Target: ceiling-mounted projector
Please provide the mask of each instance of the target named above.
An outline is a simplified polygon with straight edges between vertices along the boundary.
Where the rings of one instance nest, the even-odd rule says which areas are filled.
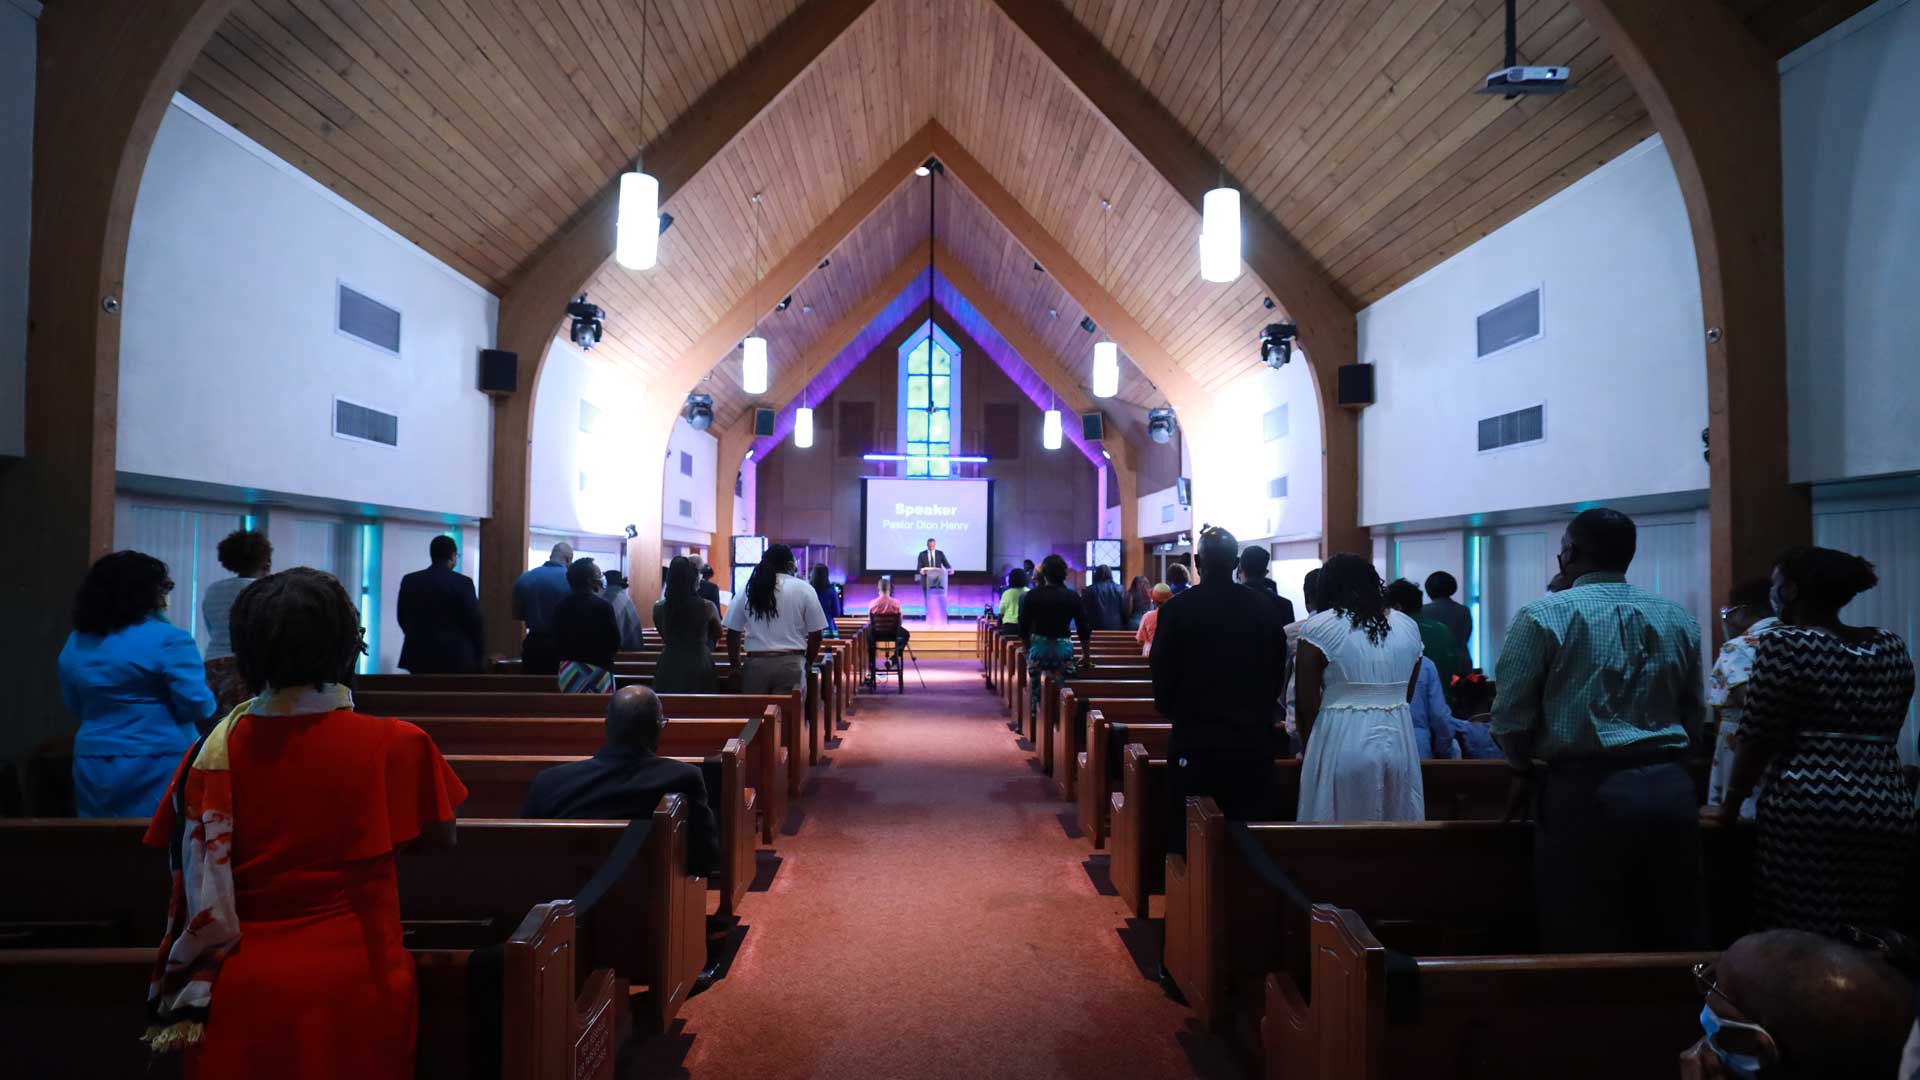
[[[1482,93],[1504,95],[1510,98],[1525,94],[1537,95],[1562,93],[1569,88],[1570,69],[1563,66],[1511,66],[1497,70],[1486,77]]]

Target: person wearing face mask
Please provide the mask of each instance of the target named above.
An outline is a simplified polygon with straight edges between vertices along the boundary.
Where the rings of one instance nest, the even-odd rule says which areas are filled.
[[[1858,556],[1822,547],[1790,547],[1778,557],[1772,575],[1772,603],[1783,624],[1757,637],[1745,712],[1734,740],[1734,761],[1724,800],[1707,812],[1727,821],[1764,776],[1765,788],[1756,805],[1757,833],[1754,860],[1754,927],[1791,928],[1834,934],[1844,926],[1898,925],[1900,892],[1913,856],[1920,821],[1895,746],[1915,689],[1915,669],[1906,641],[1888,630],[1846,625],[1838,614],[1855,596],[1878,583],[1873,565]]]
[[[1620,512],[1600,507],[1575,516],[1564,534],[1558,562],[1571,587],[1525,605],[1509,625],[1496,670],[1497,691],[1490,727],[1512,770],[1509,819],[1530,806],[1535,823],[1534,880],[1542,949],[1554,953],[1698,948],[1707,944],[1698,799],[1688,758],[1702,745],[1704,709],[1699,627],[1683,607],[1625,581],[1637,546],[1635,523]]]
[[[1890,1078],[1901,1075],[1902,1050],[1914,1023],[1914,985],[1881,954],[1802,930],[1774,930],[1751,934],[1736,941],[1715,962],[1696,965],[1693,975],[1703,1000],[1699,1019],[1704,1036],[1680,1057],[1682,1080],[1733,1077],[1797,1080],[1804,1078]]]

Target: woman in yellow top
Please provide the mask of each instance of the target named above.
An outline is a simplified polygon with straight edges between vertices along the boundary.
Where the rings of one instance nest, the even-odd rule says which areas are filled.
[[[1002,594],[999,604],[999,625],[1004,627],[1018,624],[1021,601],[1027,590],[1027,574],[1023,568],[1014,568],[1009,573],[1009,586]]]

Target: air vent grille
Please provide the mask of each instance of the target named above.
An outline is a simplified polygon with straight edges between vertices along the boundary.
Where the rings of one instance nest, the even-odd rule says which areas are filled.
[[[1276,499],[1288,497],[1289,480],[1288,476],[1283,475],[1271,479],[1269,483],[1269,498]]]
[[[681,475],[690,477],[694,475],[694,460],[691,454],[682,450],[679,454],[679,471]]]
[[[1478,432],[1479,450],[1483,452],[1526,443],[1541,441],[1544,437],[1544,405],[1537,405],[1527,408],[1480,420]]]
[[[581,399],[580,403],[579,430],[586,434],[594,434],[598,432],[602,414],[602,410],[586,399]]]
[[[678,508],[679,516],[685,519],[692,519],[694,515],[694,507],[692,501],[685,499],[680,499],[678,502]]]
[[[336,398],[334,413],[334,434],[339,437],[368,442],[391,447],[397,446],[397,416]]]
[[[1287,404],[1282,404],[1270,410],[1263,415],[1263,440],[1269,442],[1287,437],[1290,433],[1290,418]]]
[[[1175,508],[1172,503],[1162,505],[1161,512],[1161,523],[1173,523],[1175,515]]]
[[[1477,317],[1478,356],[1483,357],[1541,336],[1541,293],[1538,288],[1490,310]]]
[[[401,332],[401,313],[341,283],[338,287],[337,306],[337,329],[342,333],[396,356],[400,354]]]

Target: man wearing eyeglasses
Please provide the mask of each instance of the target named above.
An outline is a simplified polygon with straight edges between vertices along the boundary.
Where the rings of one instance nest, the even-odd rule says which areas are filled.
[[[1680,1057],[1682,1080],[1722,1077],[1816,1078],[1910,1076],[1901,1070],[1902,1052],[1914,1024],[1914,986],[1886,957],[1888,943],[1868,935],[1857,935],[1867,948],[1802,931],[1776,930],[1747,935],[1734,943],[1716,962],[1695,965],[1694,978],[1703,1001],[1699,1019],[1704,1036]]]

